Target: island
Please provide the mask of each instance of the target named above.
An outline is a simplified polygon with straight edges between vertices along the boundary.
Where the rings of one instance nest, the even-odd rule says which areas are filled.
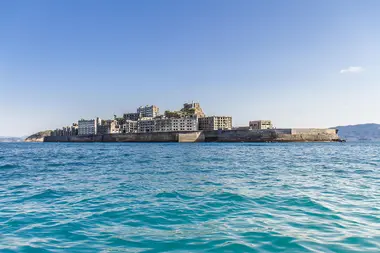
[[[160,114],[158,106],[152,105],[141,106],[134,112],[130,112],[124,113],[122,117],[117,117],[115,114],[113,119],[102,120],[98,117],[91,119],[81,119],[71,125],[59,129],[40,132],[25,139],[26,142],[341,142],[337,129],[301,128],[277,128],[273,126],[272,121],[268,120],[255,120],[249,121],[248,126],[232,127],[232,116],[206,116],[199,103],[192,102],[183,104],[182,110],[174,111],[166,110],[164,114]]]

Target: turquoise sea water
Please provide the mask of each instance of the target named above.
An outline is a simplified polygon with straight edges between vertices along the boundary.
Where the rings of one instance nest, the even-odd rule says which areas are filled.
[[[67,143],[10,143],[0,145],[0,252],[238,252],[380,252],[380,143],[344,143],[250,144],[246,143],[230,144],[205,143],[199,144],[101,143],[81,144]]]

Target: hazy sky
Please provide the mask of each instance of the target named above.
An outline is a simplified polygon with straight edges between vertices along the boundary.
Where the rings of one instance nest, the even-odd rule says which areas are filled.
[[[114,115],[134,110],[140,105],[157,104],[162,112],[166,109],[180,109],[184,102],[194,100],[200,102],[207,115],[232,115],[234,125],[247,125],[249,120],[262,119],[272,119],[276,127],[328,127],[338,125],[374,122],[380,124],[380,1],[323,0],[319,1],[238,0],[138,1],[33,0],[21,1],[0,1],[0,135],[20,136],[46,129],[53,129],[71,124],[81,118],[110,118]]]

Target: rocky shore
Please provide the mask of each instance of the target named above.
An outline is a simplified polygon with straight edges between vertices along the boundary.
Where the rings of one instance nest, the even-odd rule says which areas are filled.
[[[48,136],[51,136],[52,130],[45,130],[47,131],[42,131],[32,135],[28,137],[23,141],[27,142],[44,142],[44,138]]]

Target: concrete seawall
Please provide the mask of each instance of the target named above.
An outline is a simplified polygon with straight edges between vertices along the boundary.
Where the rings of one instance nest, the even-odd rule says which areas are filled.
[[[67,136],[49,136],[44,138],[44,142],[202,142],[205,140],[203,132],[197,131],[195,132],[173,132],[151,133],[139,133],[117,134],[93,135]]]
[[[44,142],[325,142],[340,141],[336,129],[268,129],[266,130],[229,130],[207,131],[181,132],[140,133],[116,134],[77,136],[50,136],[44,137]]]
[[[340,141],[338,134],[336,129],[291,129],[291,134],[278,134],[277,139],[277,141],[292,142],[302,141],[305,142],[311,142],[336,141]]]

